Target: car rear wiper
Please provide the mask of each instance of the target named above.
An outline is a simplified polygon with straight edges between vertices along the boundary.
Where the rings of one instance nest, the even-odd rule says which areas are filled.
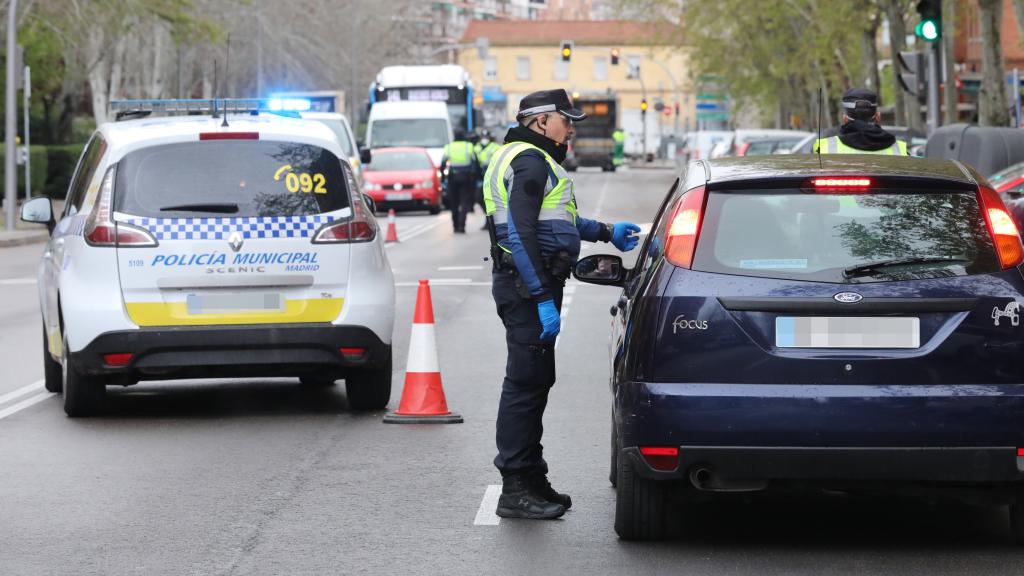
[[[916,257],[884,260],[851,267],[844,269],[843,274],[845,278],[850,278],[868,275],[872,272],[883,268],[919,264],[944,263],[969,262],[969,259],[951,256],[926,256],[922,257]]]
[[[231,214],[239,212],[239,205],[232,203],[196,203],[194,204],[185,204],[161,207],[159,211],[205,212]]]

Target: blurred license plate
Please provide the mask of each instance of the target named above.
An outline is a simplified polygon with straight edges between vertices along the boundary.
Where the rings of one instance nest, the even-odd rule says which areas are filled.
[[[248,312],[276,312],[284,309],[283,300],[280,293],[247,293],[241,294],[236,293],[232,294],[189,294],[186,299],[188,315],[207,314],[226,314]]]
[[[782,348],[920,348],[920,334],[919,317],[877,317],[777,317],[775,325],[776,331],[776,346]]]
[[[412,200],[412,193],[386,193],[385,196],[385,200],[392,201],[401,201]]]

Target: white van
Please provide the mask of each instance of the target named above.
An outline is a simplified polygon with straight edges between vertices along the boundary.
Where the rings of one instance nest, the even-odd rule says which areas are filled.
[[[440,165],[444,146],[453,139],[453,133],[446,104],[442,102],[433,102],[400,101],[375,103],[370,110],[366,133],[366,145],[369,149],[391,147],[425,147],[436,167]]]

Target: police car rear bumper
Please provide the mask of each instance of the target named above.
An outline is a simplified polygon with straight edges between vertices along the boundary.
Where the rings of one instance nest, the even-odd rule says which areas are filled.
[[[80,351],[72,354],[70,360],[77,370],[86,374],[120,376],[125,380],[228,377],[303,376],[307,375],[344,377],[345,371],[355,368],[373,368],[386,366],[391,347],[383,343],[368,327],[313,324],[153,328],[110,332],[100,335]],[[110,354],[132,354],[127,364],[121,366],[108,364]]]

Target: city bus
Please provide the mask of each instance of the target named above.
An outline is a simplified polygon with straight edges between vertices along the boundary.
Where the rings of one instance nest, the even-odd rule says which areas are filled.
[[[417,65],[415,66],[390,66],[382,68],[369,89],[369,107],[378,102],[421,101],[433,101],[444,102],[447,106],[452,128],[472,132],[475,126],[473,110],[474,90],[469,74],[461,65]]]

